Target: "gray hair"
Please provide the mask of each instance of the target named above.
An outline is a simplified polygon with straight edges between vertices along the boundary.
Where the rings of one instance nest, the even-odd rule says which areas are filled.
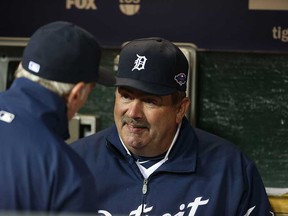
[[[54,81],[49,80],[42,78],[27,71],[23,68],[21,63],[20,63],[15,73],[15,77],[17,78],[24,77],[37,83],[38,83],[43,86],[61,96],[61,97],[69,93],[71,90],[75,85],[76,84],[65,83]]]
[[[177,105],[178,103],[182,101],[182,99],[186,97],[186,92],[182,91],[177,91],[173,93],[172,94],[172,103],[173,105]]]

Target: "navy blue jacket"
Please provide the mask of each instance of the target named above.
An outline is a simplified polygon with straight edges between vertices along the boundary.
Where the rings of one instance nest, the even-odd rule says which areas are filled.
[[[97,192],[97,198],[95,202],[99,208],[100,215],[121,215],[140,216],[142,211],[145,216],[157,215],[170,216],[248,216],[272,216],[271,210],[267,195],[260,176],[253,162],[237,149],[234,145],[223,139],[198,129],[193,129],[188,120],[184,118],[178,138],[169,155],[169,159],[147,179],[143,178],[134,160],[126,151],[121,143],[115,126],[77,141],[71,145],[86,161],[95,177]]]
[[[63,141],[69,137],[66,104],[59,96],[36,83],[24,78],[18,78],[14,82],[10,89],[4,92],[0,93],[0,210],[5,211],[9,211],[13,210],[18,211],[67,212],[86,212],[95,211],[95,186],[93,178],[85,163],[74,150]]]

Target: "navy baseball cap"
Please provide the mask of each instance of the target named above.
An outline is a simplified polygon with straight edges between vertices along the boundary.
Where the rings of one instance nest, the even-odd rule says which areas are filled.
[[[116,75],[116,86],[122,86],[131,87],[142,91],[156,95],[168,95],[173,93],[176,91],[186,91],[189,64],[183,52],[173,43],[163,38],[145,38],[133,40],[125,45],[120,52],[118,71]]]
[[[33,74],[46,79],[56,81],[67,83],[76,83],[81,81],[86,82],[96,82],[103,85],[110,86],[114,86],[115,82],[115,78],[113,73],[99,66],[101,55],[101,48],[96,39],[92,34],[80,27],[72,23],[64,21],[57,21],[45,25],[36,30],[34,34],[33,34],[24,50],[22,58],[22,65],[24,69]]]

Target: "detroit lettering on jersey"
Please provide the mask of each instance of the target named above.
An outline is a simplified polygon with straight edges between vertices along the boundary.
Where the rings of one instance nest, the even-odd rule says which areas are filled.
[[[206,205],[209,201],[209,199],[203,200],[202,201],[202,197],[198,197],[193,201],[191,202],[186,205],[185,204],[181,204],[179,207],[179,212],[173,216],[181,216],[185,215],[192,216],[196,216],[196,212],[199,207]],[[149,212],[150,213],[153,215],[152,209],[153,211],[153,206],[147,206],[146,204],[142,205],[142,203],[136,210],[132,210],[129,215],[130,216],[141,216],[144,212],[145,216],[149,216]],[[101,215],[106,216],[112,216],[112,214],[107,211],[103,210],[100,210],[97,212]],[[162,216],[171,216],[174,214],[168,213],[163,213]]]
[[[178,212],[175,214],[174,215],[170,213],[163,213],[162,216],[182,216],[186,215],[191,216],[197,216],[197,214],[196,213],[198,208],[205,208],[206,204],[207,206],[209,202],[209,199],[207,199],[203,200],[202,197],[196,197],[194,201],[187,204],[188,205],[182,204],[179,207],[179,212]],[[146,204],[142,205],[142,203],[137,209],[130,212],[129,216],[142,216],[144,212],[145,216],[149,216],[149,212],[150,213],[153,215],[152,209],[153,211],[153,206],[147,206]],[[112,216],[112,214],[107,211],[103,210],[99,210],[98,213],[103,216]],[[257,206],[252,206],[254,207],[249,208],[244,216],[248,216],[251,215],[251,214],[256,207]],[[274,213],[270,211],[271,216],[274,216]]]

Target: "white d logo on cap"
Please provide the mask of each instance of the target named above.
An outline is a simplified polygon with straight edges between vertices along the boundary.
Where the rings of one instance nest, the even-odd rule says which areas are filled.
[[[145,66],[147,59],[145,56],[141,56],[137,54],[136,54],[138,58],[134,61],[134,65],[135,64],[132,70],[132,72],[135,68],[136,69],[139,71],[145,69]]]

